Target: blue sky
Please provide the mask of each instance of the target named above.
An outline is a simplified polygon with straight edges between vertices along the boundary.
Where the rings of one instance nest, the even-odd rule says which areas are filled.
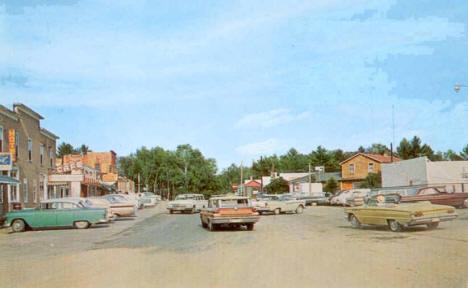
[[[0,0],[0,103],[6,106],[18,101],[28,105],[46,117],[42,125],[75,146],[85,143],[95,151],[115,150],[119,155],[127,155],[142,146],[173,149],[179,144],[189,143],[198,148],[208,157],[216,158],[219,168],[243,161],[247,163],[263,154],[282,153],[293,147],[306,154],[321,144],[329,149],[353,150],[376,142],[388,144],[392,141],[392,104],[395,108],[395,138],[418,136],[436,150],[461,150],[468,142],[468,87],[455,94],[454,83],[468,83],[468,1],[452,1],[254,1],[104,1]]]

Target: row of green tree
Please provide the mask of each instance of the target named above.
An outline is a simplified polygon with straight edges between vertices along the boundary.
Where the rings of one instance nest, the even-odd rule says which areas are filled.
[[[205,158],[200,151],[187,144],[178,146],[174,151],[158,147],[149,149],[144,147],[129,155],[118,159],[120,173],[135,181],[141,187],[162,192],[169,196],[187,192],[192,193],[202,193],[207,195],[232,191],[232,186],[240,184],[241,174],[243,179],[254,178],[270,175],[274,172],[307,172],[309,164],[313,167],[318,166],[324,166],[326,172],[336,172],[341,171],[340,163],[358,152],[390,155],[391,151],[386,145],[376,143],[366,148],[362,146],[356,151],[344,151],[340,149],[328,150],[321,146],[307,154],[301,153],[292,148],[283,155],[277,155],[263,156],[253,161],[251,165],[243,167],[233,164],[218,173],[215,159]],[[459,153],[449,150],[445,152],[436,152],[427,144],[423,144],[417,136],[409,140],[404,138],[397,147],[394,156],[403,159],[410,159],[422,156],[426,156],[433,161],[449,160],[447,161],[468,160],[468,145]],[[57,157],[68,154],[85,154],[90,149],[85,144],[75,149],[71,144],[63,143],[57,149]],[[380,185],[380,175],[371,174],[362,186],[375,187]],[[264,187],[269,191],[274,192],[286,188],[285,184],[279,180],[271,183],[271,187]],[[332,192],[338,188],[336,180],[332,179],[326,185],[324,190]]]

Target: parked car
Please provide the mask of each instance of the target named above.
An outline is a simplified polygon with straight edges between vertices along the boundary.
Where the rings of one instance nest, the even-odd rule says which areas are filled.
[[[12,232],[21,232],[28,228],[68,227],[74,227],[78,229],[85,229],[95,224],[108,223],[110,215],[107,209],[103,208],[93,208],[86,206],[84,202],[80,201],[63,199],[54,199],[41,201],[39,206],[35,209],[16,210],[6,213],[6,227],[12,226]]]
[[[175,200],[168,203],[167,208],[172,215],[175,212],[188,213],[192,213],[199,212],[202,208],[206,208],[208,205],[208,201],[203,198],[205,197],[201,194],[182,194],[176,196]]]
[[[345,208],[345,217],[351,224],[353,228],[359,228],[362,224],[379,225],[388,226],[390,230],[395,232],[400,231],[406,227],[420,225],[426,225],[429,229],[433,229],[437,228],[440,222],[456,219],[457,215],[453,207],[445,205],[438,205],[432,204],[428,201],[412,203],[400,203],[401,196],[397,194],[378,194],[373,196],[369,199],[367,204],[359,207]]]
[[[116,215],[119,217],[123,217],[136,216],[137,206],[136,202],[132,200],[130,200],[125,197],[121,197],[122,194],[108,194],[110,195],[106,195],[102,196],[102,198],[108,200],[110,204],[112,214]]]
[[[401,202],[410,202],[425,201],[429,201],[434,204],[448,205],[461,208],[468,208],[468,193],[447,193],[444,186],[438,187],[427,187],[408,190],[407,191],[406,195],[401,195]]]
[[[319,195],[314,195],[316,196],[300,196],[295,199],[300,200],[304,200],[306,206],[310,206],[314,204],[317,205],[328,205],[329,203],[329,198],[323,195],[317,196]]]
[[[81,197],[66,197],[64,198],[60,198],[62,199],[76,201],[82,201],[82,203],[86,206],[90,208],[104,208],[109,211],[108,212],[109,216],[109,221],[114,221],[118,215],[114,215],[112,212],[111,206],[109,201],[105,199],[94,197],[87,198]]]
[[[351,191],[350,195],[345,197],[345,206],[359,206],[363,205],[365,200],[368,196],[371,190],[369,189],[352,189],[354,190],[349,190]]]
[[[338,193],[330,198],[330,204],[333,205],[338,205],[345,206],[346,202],[346,200],[350,195],[351,197],[352,190],[345,190],[338,192]]]
[[[146,201],[142,201],[144,207],[153,207],[157,205],[158,203],[158,198],[154,193],[148,192],[142,192],[144,193],[140,193],[139,198],[143,200],[148,200]]]
[[[248,197],[234,196],[232,197],[213,197],[208,202],[208,207],[201,210],[200,215],[201,223],[204,228],[208,228],[210,231],[214,231],[218,227],[223,226],[238,227],[245,226],[250,231],[254,229],[254,225],[259,220],[259,216]]]
[[[290,195],[286,194],[284,195],[270,195],[255,203],[255,206],[260,214],[267,213],[271,212],[277,215],[281,213],[294,212],[298,214],[302,213],[305,206],[305,200],[297,200]]]

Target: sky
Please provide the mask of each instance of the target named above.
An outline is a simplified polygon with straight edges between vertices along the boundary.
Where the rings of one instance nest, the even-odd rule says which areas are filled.
[[[468,144],[468,87],[454,92],[455,83],[468,83],[468,0],[424,1],[358,0],[350,1],[217,1],[162,1],[0,0],[0,104],[10,108],[14,102],[24,103],[45,117],[40,125],[59,136],[60,140],[76,146],[86,144],[94,151],[114,150],[119,156],[128,155],[143,146],[174,149],[180,144],[190,143],[208,157],[216,159],[220,170],[234,163],[248,164],[261,155],[283,154],[292,147],[308,154],[318,146],[349,151],[376,143],[387,144],[417,135],[437,151],[460,150]]]

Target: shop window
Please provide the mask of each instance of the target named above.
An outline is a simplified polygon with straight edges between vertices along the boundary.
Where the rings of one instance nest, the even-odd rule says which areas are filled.
[[[26,178],[23,181],[23,202],[26,203],[28,202],[28,182]]]
[[[32,139],[28,137],[28,147],[27,145],[28,151],[28,159],[31,163],[32,161]]]
[[[3,196],[5,192],[6,190],[7,192],[7,185],[5,184],[0,184],[0,203],[3,203]]]

